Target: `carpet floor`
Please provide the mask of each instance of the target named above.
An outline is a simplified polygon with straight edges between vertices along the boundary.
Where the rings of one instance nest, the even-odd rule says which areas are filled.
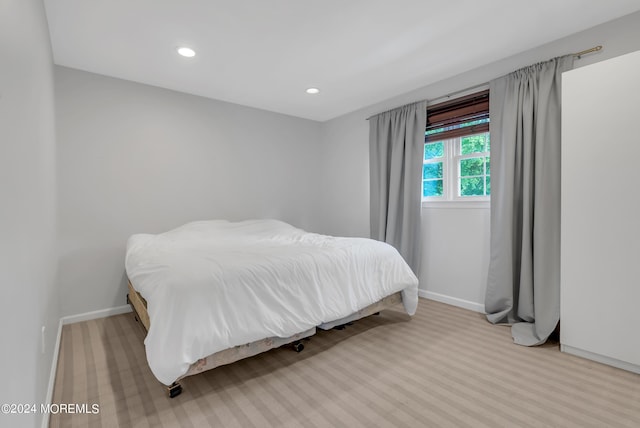
[[[53,403],[87,404],[88,412],[50,414],[50,427],[429,427],[640,427],[640,375],[561,353],[557,342],[531,348],[513,345],[508,327],[490,325],[481,314],[421,298],[415,317],[403,314],[400,307],[360,320],[343,330],[320,331],[307,342],[301,354],[283,347],[182,380],[184,393],[171,400],[147,366],[143,342],[144,332],[131,313],[67,325],[63,329],[53,399]]]

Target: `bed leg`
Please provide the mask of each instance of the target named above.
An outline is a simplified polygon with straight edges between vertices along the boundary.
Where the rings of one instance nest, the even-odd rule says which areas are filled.
[[[136,312],[134,307],[134,318],[136,322],[140,322],[140,320],[139,320]],[[128,292],[126,295],[126,303],[130,305],[131,303]]]
[[[167,391],[170,398],[174,398],[182,393],[182,388],[180,384],[178,382],[174,382],[173,384],[167,387]]]
[[[299,340],[296,341],[291,343],[292,349],[297,352],[299,353],[300,352],[304,349],[304,344]]]

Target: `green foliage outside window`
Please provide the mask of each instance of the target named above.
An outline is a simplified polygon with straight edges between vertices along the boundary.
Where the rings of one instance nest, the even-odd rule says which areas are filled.
[[[444,153],[444,142],[436,142],[434,143],[429,143],[425,144],[424,149],[424,160],[428,160],[443,157]]]
[[[481,196],[490,195],[490,157],[486,156],[480,156],[462,159],[459,164],[460,170],[460,196]],[[490,137],[489,133],[486,133],[464,137],[460,139],[460,151],[461,155],[465,155],[490,152]]]
[[[423,166],[423,197],[427,197],[442,196],[444,191],[443,182],[443,162],[434,162],[432,163],[425,163]],[[429,160],[441,158],[444,156],[444,142],[436,142],[434,143],[426,143],[424,149],[424,160]]]
[[[423,196],[426,197],[443,196],[443,180],[423,180]]]
[[[479,157],[470,158],[464,159],[460,161],[460,176],[462,177],[471,176],[484,175],[485,158]]]
[[[461,139],[461,154],[463,155],[475,153],[490,152],[490,133],[484,133],[475,135],[463,137]]]
[[[442,179],[443,175],[443,166],[442,162],[424,164],[423,171],[423,179]]]

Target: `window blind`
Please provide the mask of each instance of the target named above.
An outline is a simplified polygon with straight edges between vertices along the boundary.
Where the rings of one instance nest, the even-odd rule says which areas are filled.
[[[488,89],[473,94],[440,103],[427,107],[427,120],[425,141],[439,141],[462,136],[475,134],[489,131],[489,90]]]

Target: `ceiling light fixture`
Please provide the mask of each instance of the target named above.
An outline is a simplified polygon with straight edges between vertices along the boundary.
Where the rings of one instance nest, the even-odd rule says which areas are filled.
[[[306,91],[306,93],[311,94],[317,94],[321,91],[317,88],[311,87],[313,88],[308,88]]]
[[[196,54],[194,50],[190,48],[186,47],[179,47],[178,49],[177,47],[177,52],[182,56],[190,58],[195,56]]]

